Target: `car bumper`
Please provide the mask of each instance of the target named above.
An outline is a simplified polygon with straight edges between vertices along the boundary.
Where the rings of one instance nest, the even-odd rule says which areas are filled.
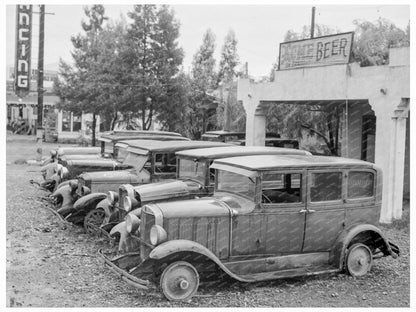
[[[118,266],[117,263],[126,261],[127,263],[132,258],[137,258],[140,254],[139,252],[135,252],[122,255],[117,257],[112,260],[100,249],[98,252],[99,255],[104,262],[104,265],[114,273],[120,277],[123,281],[132,286],[139,289],[143,290],[147,290],[151,288],[152,284],[150,281],[138,278],[139,277],[134,276]]]

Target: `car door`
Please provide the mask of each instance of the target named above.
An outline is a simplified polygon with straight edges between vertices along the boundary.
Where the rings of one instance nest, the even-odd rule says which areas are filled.
[[[308,181],[307,194],[307,206],[304,243],[302,252],[312,252],[329,251],[338,236],[344,228],[345,212],[344,198],[345,178],[345,173],[340,169],[330,169],[326,170],[309,170],[307,177]]]
[[[234,217],[233,228],[232,255],[249,255],[253,256],[264,255],[275,255],[301,253],[302,247],[306,210],[305,181],[305,176],[301,170],[296,171],[276,171],[263,173],[261,179],[262,179],[260,192],[261,202],[259,206],[250,213]]]

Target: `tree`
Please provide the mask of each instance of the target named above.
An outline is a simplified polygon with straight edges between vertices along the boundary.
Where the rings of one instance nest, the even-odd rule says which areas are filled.
[[[227,131],[229,131],[233,128],[241,128],[241,117],[245,116],[244,110],[241,103],[237,103],[237,87],[236,80],[238,73],[236,68],[239,63],[239,57],[237,53],[237,40],[233,30],[229,30],[225,38],[223,46],[222,46],[218,77],[218,83],[220,94],[221,102],[217,109],[217,124]],[[232,125],[232,120],[236,123]],[[242,129],[234,129],[238,131]]]
[[[128,76],[133,86],[131,90],[130,95],[132,105],[131,109],[133,112],[139,111],[142,121],[142,125],[143,129],[149,129],[152,123],[153,116],[168,108],[167,97],[168,90],[173,84],[173,79],[178,72],[183,59],[183,53],[182,49],[178,47],[179,27],[179,22],[175,19],[173,10],[169,6],[163,5],[159,9],[154,5],[135,5],[133,11],[127,14],[133,21],[127,32],[127,36],[129,49],[126,53],[126,58],[130,60],[131,67],[128,70]]]
[[[75,112],[87,112],[93,114],[92,137],[92,145],[95,145],[95,136],[96,116],[102,109],[102,103],[100,100],[101,90],[101,85],[97,84],[96,77],[97,62],[100,51],[97,44],[99,34],[102,29],[103,23],[108,18],[104,16],[105,12],[103,5],[94,5],[90,8],[84,6],[84,12],[89,21],[82,21],[81,25],[85,34],[80,34],[70,38],[75,50],[71,53],[74,60],[74,68],[61,60],[60,65],[60,81],[57,80],[54,87],[56,92],[61,95],[62,101],[59,107]]]
[[[209,28],[204,34],[202,44],[193,57],[192,68],[192,78],[189,105],[186,114],[186,120],[187,126],[193,138],[199,139],[202,133],[206,131],[207,117],[207,112],[209,105],[213,100],[212,92],[216,89],[217,83],[217,75],[215,71],[215,60],[213,55],[215,50],[215,36]]]
[[[402,30],[389,21],[381,18],[374,23],[361,20],[355,20],[354,24],[356,27],[354,34],[353,57],[354,61],[358,62],[362,66],[384,65],[388,63],[389,57],[389,47],[395,47],[410,46],[410,23],[406,30]]]

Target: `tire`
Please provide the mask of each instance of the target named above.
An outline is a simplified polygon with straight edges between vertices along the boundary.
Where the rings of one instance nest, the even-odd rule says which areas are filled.
[[[370,271],[372,264],[373,259],[372,257],[372,253],[369,247],[364,244],[360,243],[356,243],[349,247],[349,248],[346,260],[346,271],[352,276],[356,277],[360,277],[366,275]]]
[[[160,285],[162,292],[167,299],[171,301],[186,301],[190,299],[196,293],[199,286],[199,275],[197,271],[194,266],[187,262],[183,261],[178,261],[170,264],[164,269],[160,279]]]
[[[94,226],[99,227],[101,226],[103,222],[105,217],[105,213],[103,209],[94,209],[87,213],[87,214],[84,219],[84,228],[88,234],[97,234],[97,230],[93,227],[91,227],[91,223]]]

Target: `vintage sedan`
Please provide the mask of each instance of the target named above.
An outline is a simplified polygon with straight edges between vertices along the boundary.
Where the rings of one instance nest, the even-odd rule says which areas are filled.
[[[190,139],[182,136],[178,133],[173,132],[159,131],[127,130],[117,130],[103,133],[98,139],[100,143],[101,147],[61,147],[56,150],[51,150],[51,158],[49,162],[42,167],[41,171],[45,181],[43,187],[52,191],[61,186],[69,184],[69,181],[60,185],[60,183],[67,180],[75,177],[80,173],[86,170],[86,165],[89,171],[96,171],[109,170],[109,168],[119,169],[117,159],[119,159],[119,147],[118,142],[128,140],[135,140],[139,139],[146,140],[158,140],[165,141],[170,140],[181,141]]]
[[[91,219],[95,220],[103,217],[101,210],[97,211],[95,209],[98,203],[107,198],[107,191],[117,191],[119,186],[126,183],[134,185],[146,184],[162,180],[175,178],[176,172],[176,157],[175,152],[179,151],[205,147],[210,148],[221,146],[226,146],[226,144],[221,142],[191,141],[168,141],[146,140],[130,140],[117,143],[118,147],[127,153],[119,153],[118,157],[123,159],[122,165],[131,169],[127,170],[92,172],[87,171],[79,175],[77,182],[73,181],[66,186],[58,188],[52,196],[58,198],[61,205],[57,211],[72,222],[77,223],[84,222],[87,230],[91,230],[88,226]]]
[[[354,276],[364,276],[371,268],[374,259],[386,256],[398,257],[400,249],[388,240],[377,226],[381,207],[382,177],[380,169],[374,164],[358,160],[334,157],[289,155],[262,155],[228,158],[215,160],[211,167],[216,170],[216,181],[213,197],[147,204],[141,210],[139,222],[131,222],[128,230],[135,235],[139,246],[139,251],[111,257],[112,253],[99,252],[107,266],[131,285],[141,289],[147,289],[152,285],[158,285],[168,300],[189,300],[197,291],[200,280],[211,279],[225,274],[240,282],[254,282],[345,271]]]
[[[109,192],[107,200],[104,200],[98,204],[96,209],[102,209],[105,214],[105,218],[101,227],[107,231],[111,229],[110,235],[114,237],[119,237],[119,252],[128,252],[135,251],[136,242],[135,238],[128,233],[126,221],[122,221],[128,212],[130,221],[134,219],[136,223],[140,214],[140,206],[155,202],[178,199],[187,199],[212,195],[214,190],[215,178],[215,170],[210,167],[214,160],[223,158],[253,155],[311,155],[311,152],[296,149],[255,146],[226,146],[207,149],[198,149],[176,152],[178,162],[176,180],[166,180],[162,182],[136,186],[128,185],[121,185],[119,189],[119,196],[117,193]],[[119,198],[119,203],[115,202],[115,198]]]

